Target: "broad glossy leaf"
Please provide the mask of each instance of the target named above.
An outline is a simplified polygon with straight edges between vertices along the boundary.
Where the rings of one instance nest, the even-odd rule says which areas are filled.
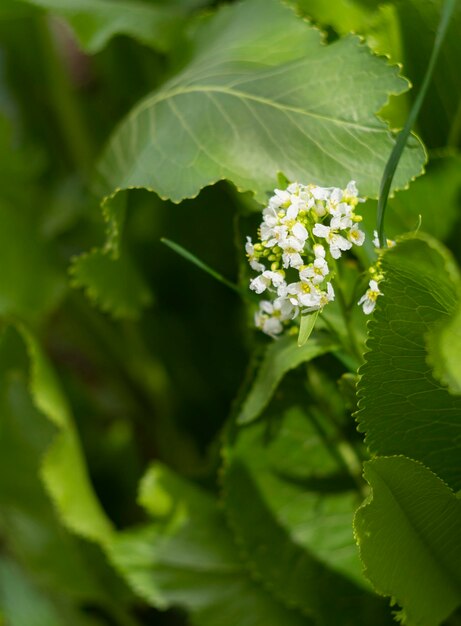
[[[84,537],[103,543],[108,539],[112,530],[111,525],[94,493],[89,477],[69,406],[61,388],[57,376],[34,336],[23,325],[19,329],[27,346],[30,359],[30,390],[33,401],[38,410],[52,423],[58,427],[58,433],[48,450],[43,460],[42,475],[45,483],[58,509],[60,516],[67,526]]]
[[[9,554],[14,556],[43,589],[55,593],[72,602],[106,603],[110,601],[99,578],[100,571],[104,571],[104,562],[97,550],[89,552],[79,539],[69,533],[62,527],[57,512],[44,488],[40,475],[43,458],[56,436],[56,429],[35,406],[30,393],[28,372],[29,364],[24,342],[10,326],[2,335],[0,347],[0,534]],[[42,390],[39,394],[43,409],[47,401],[51,403],[53,394]],[[45,390],[48,386],[42,374],[38,374],[39,383]],[[81,492],[76,488],[70,493],[77,503]],[[104,585],[112,579],[105,574]],[[71,468],[72,472],[78,473],[78,468]],[[66,477],[60,477],[62,483]]]
[[[46,594],[30,580],[18,564],[3,555],[0,559],[0,619],[4,618],[7,626],[64,626],[102,626],[102,622],[85,615],[71,606],[61,598],[59,600]]]
[[[115,258],[104,249],[95,249],[74,258],[70,270],[72,278],[72,286],[77,288],[82,287],[90,301],[94,302],[102,311],[111,313],[114,318],[138,318],[143,309],[152,304],[152,294],[147,284],[125,251]]]
[[[251,579],[241,562],[222,513],[216,500],[204,491],[176,475],[165,467],[157,465],[148,471],[141,485],[140,501],[150,514],[158,518],[146,526],[117,534],[110,546],[111,559],[137,592],[149,603],[160,608],[179,606],[188,610],[195,626],[261,626],[312,626],[312,622],[296,611],[285,607]]]
[[[223,477],[224,503],[229,522],[250,569],[275,596],[309,614],[316,624],[388,624],[391,620],[383,604],[371,594],[364,578],[352,531],[353,515],[362,497],[343,457],[338,435],[322,414],[304,410],[295,405],[285,409],[278,405],[265,414],[265,420],[239,429],[235,437],[225,448],[225,465]]]
[[[115,2],[108,0],[17,0],[44,9],[53,15],[57,15],[66,19],[72,28],[82,48],[92,54],[100,51],[113,36],[122,34],[130,36],[141,42],[161,51],[168,51],[174,43],[179,30],[184,24],[185,16],[178,6],[161,6],[136,0],[132,2],[124,0]]]
[[[444,322],[429,335],[428,347],[429,349],[429,363],[434,367],[434,375],[448,387],[451,393],[461,395],[461,389],[461,307],[460,300],[458,300],[458,305],[451,319]],[[460,288],[457,295],[461,294]]]
[[[299,348],[295,336],[286,336],[270,344],[266,350],[260,365],[253,384],[240,409],[237,416],[237,423],[249,423],[258,417],[270,401],[280,382],[288,371],[296,368],[302,363],[312,360],[321,355],[334,350],[338,347],[333,340],[325,336],[319,335],[310,338],[308,342]]]
[[[0,202],[0,316],[14,315],[26,320],[35,322],[54,308],[62,297],[66,287],[64,274],[54,262],[53,257],[46,242],[38,231],[36,219],[31,211],[5,203]]]
[[[31,332],[21,324],[18,329],[26,346],[30,361],[24,365],[29,371],[29,386],[32,403],[41,418],[57,428],[57,432],[47,449],[42,463],[41,474],[47,489],[51,496],[65,525],[82,536],[104,543],[110,536],[112,528],[95,495],[89,479],[83,455],[73,422],[69,406],[50,363]],[[8,360],[8,352],[1,357]]]
[[[365,440],[372,453],[381,455],[402,454],[423,462],[456,490],[461,489],[461,467],[459,461],[461,449],[461,398],[453,396],[434,378],[432,369],[428,363],[427,337],[429,332],[448,320],[456,305],[457,275],[447,251],[433,239],[421,236],[403,241],[385,253],[382,264],[386,279],[382,284],[383,295],[378,298],[374,319],[369,324],[368,351],[365,356],[366,362],[360,370],[361,378],[358,389],[360,399],[357,417],[360,430],[366,434]]]
[[[365,476],[372,488],[372,494],[356,514],[355,529],[366,574],[380,593],[391,597],[403,607],[402,617],[409,626],[439,626],[461,603],[461,500],[432,472],[416,461],[403,457],[379,457],[365,463]]]
[[[274,185],[280,170],[291,180],[341,186],[355,178],[363,195],[376,195],[382,170],[393,144],[393,139],[385,123],[376,116],[391,94],[403,93],[408,85],[385,60],[375,57],[353,36],[327,46],[322,43],[320,33],[295,16],[292,11],[277,0],[248,0],[244,3],[221,8],[216,16],[200,25],[195,32],[191,62],[160,89],[143,100],[129,115],[112,137],[99,167],[99,188],[102,195],[108,196],[121,189],[144,187],[176,202],[195,195],[204,187],[224,178],[230,180],[241,190],[252,190],[262,202]],[[412,138],[401,162],[394,187],[402,187],[420,173],[424,157],[421,146]]]

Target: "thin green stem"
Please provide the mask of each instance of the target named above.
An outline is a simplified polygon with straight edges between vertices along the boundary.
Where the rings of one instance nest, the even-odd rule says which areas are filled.
[[[365,495],[366,486],[362,478],[362,466],[363,460],[351,444],[345,437],[340,429],[336,428],[335,436],[336,442],[332,438],[326,431],[320,420],[315,417],[315,411],[309,411],[310,420],[337,463],[339,467],[343,469],[353,479],[358,491],[362,496]]]
[[[94,149],[84,121],[70,81],[56,47],[56,43],[50,31],[50,25],[47,18],[40,18],[38,25],[38,32],[40,37],[45,70],[46,71],[51,101],[69,152],[76,166],[83,175],[88,175],[93,162]]]
[[[461,131],[461,98],[458,103],[457,109],[453,119],[449,133],[447,144],[449,147],[456,148],[459,142]]]
[[[192,253],[187,250],[180,245],[166,238],[161,238],[161,242],[188,261],[196,266],[219,282],[232,290],[242,297],[247,297],[247,294],[237,285],[231,282]]]
[[[381,249],[386,247],[386,240],[384,232],[384,219],[387,202],[394,175],[407,141],[409,135],[416,121],[429,86],[434,70],[457,0],[445,0],[432,51],[421,87],[411,109],[405,125],[399,134],[386,164],[380,186],[377,214],[377,229]]]
[[[352,322],[350,312],[351,314],[350,308],[347,304],[341,284],[341,277],[339,271],[339,264],[334,261],[336,279],[335,284],[335,294],[340,307],[345,327],[349,341],[349,349],[354,357],[360,364],[363,360],[363,355]]]

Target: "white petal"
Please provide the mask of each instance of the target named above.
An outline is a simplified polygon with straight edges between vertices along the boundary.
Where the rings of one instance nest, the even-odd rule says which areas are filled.
[[[262,327],[263,332],[271,336],[280,334],[283,330],[283,327],[279,319],[271,317],[264,321],[263,328]]]
[[[293,226],[292,231],[293,235],[298,239],[304,242],[308,237],[308,233],[306,229],[303,224],[302,224],[298,222]]]
[[[371,314],[374,309],[376,305],[376,301],[371,300],[367,298],[364,303],[363,305],[363,309],[364,313],[368,315]]]
[[[315,224],[313,231],[313,234],[318,237],[325,238],[330,234],[330,229],[329,227],[322,224]]]
[[[326,254],[325,247],[320,244],[314,244],[313,249],[316,258],[320,258],[324,259]]]

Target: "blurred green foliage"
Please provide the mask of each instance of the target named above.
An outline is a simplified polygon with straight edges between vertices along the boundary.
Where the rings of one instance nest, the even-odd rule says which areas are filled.
[[[394,621],[385,596],[400,604],[399,618],[410,626],[460,625],[459,508],[460,369],[459,275],[461,80],[461,8],[457,7],[417,126],[400,164],[386,219],[387,235],[406,239],[384,255],[381,267],[386,276],[374,321],[367,326],[356,304],[376,256],[372,244],[379,180],[395,138],[394,129],[402,126],[427,66],[442,0],[289,0],[245,0],[236,3],[189,0],[1,0],[0,17],[0,624],[7,626],[337,626],[383,626]],[[253,302],[212,279],[159,241],[164,237],[178,243],[244,291],[250,278],[244,251],[245,235],[255,233],[262,203],[281,175],[300,182],[344,186],[352,177],[368,200],[362,207],[367,243],[356,256],[347,257],[341,276],[348,302],[329,304],[306,344],[298,349],[294,335],[272,343],[252,330]],[[357,367],[367,360],[360,370],[359,434],[355,422]],[[354,327],[355,350],[351,350],[350,327]]]

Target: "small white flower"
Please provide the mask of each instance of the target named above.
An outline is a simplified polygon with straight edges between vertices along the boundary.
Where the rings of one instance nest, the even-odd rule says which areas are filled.
[[[358,224],[354,224],[350,229],[348,235],[347,234],[349,241],[358,246],[362,245],[365,239],[365,235],[364,232],[359,229]]]
[[[291,231],[293,235],[294,236],[300,241],[301,241],[304,246],[304,244],[308,237],[308,233],[307,230],[304,225],[298,222],[297,221],[293,227],[292,227]]]
[[[337,215],[331,219],[330,224],[331,229],[336,231],[340,230],[344,230],[351,227],[353,225],[353,221],[349,215]]]
[[[313,186],[310,191],[311,191],[312,196],[317,200],[325,201],[329,199],[331,192],[330,188],[325,188],[317,186]]]
[[[377,249],[381,249],[378,233],[375,229],[373,232],[374,237],[373,240],[373,244]],[[396,245],[395,241],[390,239],[386,239],[386,244],[388,248],[392,248]]]
[[[248,257],[249,263],[252,269],[259,272],[263,272],[266,268],[263,264],[259,262],[256,256],[254,246],[250,237],[247,237],[247,241],[245,245],[245,249]]]
[[[357,183],[353,180],[348,183],[345,192],[346,197],[351,198],[356,198],[358,195],[358,190],[356,184]]]
[[[369,288],[366,292],[361,298],[358,302],[359,307],[361,305],[365,314],[371,314],[374,309],[376,305],[376,301],[378,296],[383,294],[379,289],[378,284],[376,280],[369,280]]]
[[[280,287],[285,281],[283,275],[279,272],[265,270],[262,274],[253,279],[250,283],[250,288],[258,294],[262,293],[268,288],[272,285],[276,288]]]
[[[312,281],[312,283],[316,285],[322,283],[324,279],[328,274],[329,270],[327,262],[322,258],[316,258],[313,263],[312,263],[299,272],[299,275],[302,281]]]
[[[333,188],[331,191],[329,199],[330,201],[330,205],[334,205],[332,206],[338,205],[341,201],[343,197],[343,192],[341,189],[337,188]]]
[[[334,232],[334,230],[329,227],[322,224],[316,224],[313,230],[313,234],[321,238],[325,238],[330,246],[330,252],[333,258],[336,259],[340,258],[342,251],[348,250],[352,247],[352,243],[340,235]]]
[[[287,208],[291,202],[291,198],[290,194],[287,190],[283,190],[275,189],[274,191],[274,195],[270,198],[269,203],[269,207],[276,210],[282,207]]]
[[[299,309],[291,303],[289,299],[285,297],[279,297],[274,300],[274,309],[280,311],[280,318],[284,321],[291,319],[293,319],[298,315]]]
[[[278,218],[277,213],[275,209],[271,207],[268,207],[263,210],[263,223],[270,227],[272,227],[276,226],[278,222]]]
[[[320,298],[320,290],[310,282],[306,281],[302,281],[300,282],[292,283],[287,286],[287,294],[292,305],[302,307],[303,309],[308,308],[315,310],[319,308]]]
[[[316,258],[320,258],[324,259],[326,255],[325,247],[320,244],[314,244],[313,248],[314,254]]]
[[[293,236],[288,236],[283,242],[279,242],[279,246],[283,249],[282,259],[284,268],[292,267],[296,268],[301,266],[303,264],[303,260],[301,254],[305,245],[297,239],[297,238]]]
[[[293,315],[295,308],[290,303],[279,298],[272,302],[265,300],[260,302],[260,309],[255,314],[255,326],[259,328],[265,333],[273,337],[275,337],[283,331],[283,321],[290,319]]]

